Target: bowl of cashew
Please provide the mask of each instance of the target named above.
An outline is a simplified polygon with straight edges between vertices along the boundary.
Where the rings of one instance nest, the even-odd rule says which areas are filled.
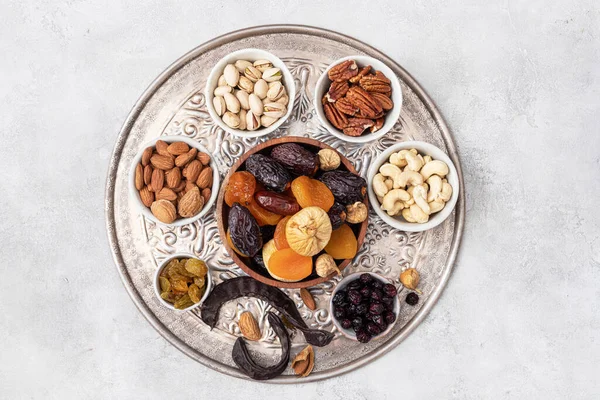
[[[368,171],[368,190],[369,200],[377,214],[388,224],[403,231],[418,232],[431,229],[442,223],[452,212],[456,204],[459,193],[459,183],[457,171],[450,158],[440,149],[429,143],[417,141],[408,141],[399,143],[390,147],[375,159]]]

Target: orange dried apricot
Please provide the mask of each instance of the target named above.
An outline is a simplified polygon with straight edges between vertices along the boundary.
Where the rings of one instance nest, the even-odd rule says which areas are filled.
[[[306,176],[300,176],[292,182],[291,188],[295,198],[302,208],[313,206],[319,207],[327,213],[333,205],[334,201],[334,197],[331,191],[324,183]]]
[[[357,254],[357,240],[353,231],[347,224],[344,224],[340,227],[332,232],[330,240],[324,249],[329,254],[335,259],[351,259]]]
[[[312,257],[304,256],[297,253],[290,248],[275,251],[271,256],[267,268],[272,277],[279,280],[287,282],[297,282],[309,276],[312,272],[313,266]]]
[[[246,171],[239,171],[232,174],[225,189],[224,198],[227,205],[231,207],[236,202],[240,203],[241,205],[246,206],[252,201],[256,186],[256,179],[252,174]]]
[[[277,224],[274,235],[274,239],[275,245],[279,251],[286,248],[290,248],[290,247],[287,241],[285,229],[287,223],[291,216],[286,216],[280,220]]]
[[[250,212],[254,217],[260,226],[269,225],[275,225],[281,220],[282,216],[271,212],[265,209],[258,204],[252,199],[247,207]]]

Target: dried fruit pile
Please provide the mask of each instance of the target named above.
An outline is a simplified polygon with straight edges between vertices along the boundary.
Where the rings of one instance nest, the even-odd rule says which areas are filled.
[[[177,309],[186,309],[200,302],[206,290],[206,282],[208,269],[204,261],[193,258],[184,258],[180,259],[173,259],[164,267],[160,274],[159,279],[160,295],[162,299],[172,304]]]
[[[240,168],[231,175],[224,191],[224,201],[229,207],[227,238],[229,246],[260,272],[267,271],[270,276],[280,281],[291,282],[301,281],[315,273],[319,276],[325,277],[339,271],[335,260],[351,259],[356,255],[358,248],[355,232],[349,224],[361,224],[367,217],[368,211],[364,201],[366,190],[366,181],[359,176],[339,168],[341,161],[338,153],[330,149],[323,149],[316,153],[296,143],[286,143],[272,147],[266,154],[252,154]]]
[[[186,142],[177,142],[167,143],[159,139],[153,147],[149,147],[144,150],[141,161],[135,168],[135,186],[138,191],[142,203],[151,210],[152,214],[160,221],[168,225],[180,218],[188,218],[197,215],[208,201],[211,196],[213,181],[213,169],[209,166],[211,158],[207,153],[200,152],[195,148],[190,148]]]
[[[331,124],[348,136],[361,136],[368,128],[371,133],[378,131],[383,126],[386,113],[395,106],[391,98],[392,91],[391,82],[381,71],[374,71],[370,65],[360,68],[354,60],[347,60],[332,67],[328,72],[328,76],[331,81],[330,87],[322,99],[323,108],[326,117]]]

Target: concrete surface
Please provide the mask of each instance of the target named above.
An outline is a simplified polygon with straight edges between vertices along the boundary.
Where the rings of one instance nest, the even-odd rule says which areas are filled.
[[[244,7],[232,1],[35,1],[4,0],[0,4],[0,97],[1,113],[0,254],[3,285],[0,297],[0,397],[6,399],[103,398],[304,399],[598,399],[600,395],[597,367],[600,363],[600,89],[600,15],[598,1],[416,1],[396,2],[332,1],[320,6],[310,2],[255,1]],[[177,351],[155,332],[136,309],[121,284],[107,244],[103,210],[105,177],[110,153],[123,120],[143,89],[171,62],[196,45],[232,30],[266,23],[299,23],[324,27],[352,35],[383,50],[411,72],[435,100],[453,130],[461,154],[467,190],[467,224],[460,256],[448,287],[427,320],[400,346],[373,364],[337,379],[296,386],[274,386],[240,381],[208,370]]]

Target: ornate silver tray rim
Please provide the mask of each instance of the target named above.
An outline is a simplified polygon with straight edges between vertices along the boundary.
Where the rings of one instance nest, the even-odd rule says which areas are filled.
[[[131,128],[148,101],[162,84],[166,82],[171,75],[182,67],[190,60],[213,48],[223,45],[231,41],[262,34],[293,33],[322,37],[340,42],[353,47],[385,62],[391,66],[420,99],[431,114],[441,132],[450,157],[457,168],[461,194],[455,209],[455,219],[454,234],[447,260],[439,283],[421,308],[399,333],[372,352],[356,359],[352,362],[329,370],[313,374],[303,379],[302,383],[321,380],[346,373],[362,366],[390,351],[408,336],[424,319],[439,298],[449,278],[458,253],[464,226],[465,209],[463,176],[458,154],[449,128],[432,100],[411,75],[393,60],[371,46],[343,34],[319,28],[301,25],[267,25],[243,29],[222,35],[195,48],[178,59],[156,78],[143,93],[131,110],[120,131],[110,160],[105,195],[105,210],[107,233],[113,256],[123,283],[134,303],[142,314],[161,335],[186,355],[212,369],[239,378],[246,378],[238,369],[206,357],[190,347],[163,325],[146,305],[133,285],[119,248],[115,226],[114,203],[115,180],[123,148]],[[276,383],[300,383],[297,379],[286,377],[265,382]]]

